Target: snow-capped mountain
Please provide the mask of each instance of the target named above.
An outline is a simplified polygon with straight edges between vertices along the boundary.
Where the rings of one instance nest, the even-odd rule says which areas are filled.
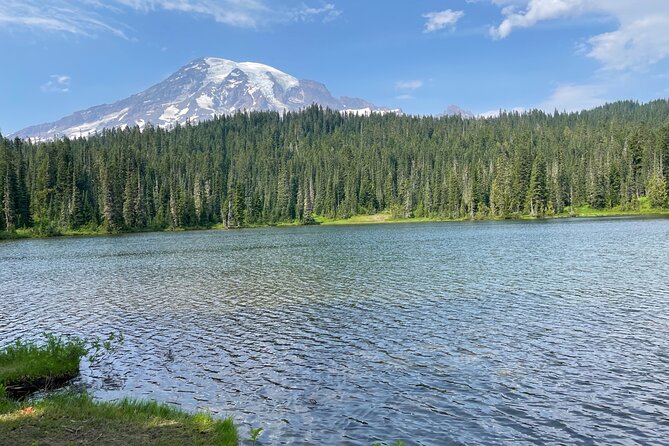
[[[208,57],[196,60],[184,66],[168,78],[144,91],[114,103],[97,106],[78,112],[54,122],[28,127],[10,136],[43,140],[66,136],[71,137],[88,136],[105,128],[138,126],[143,129],[150,122],[153,126],[170,127],[177,123],[196,122],[210,119],[217,115],[229,114],[241,111],[295,111],[315,103],[332,109],[358,114],[397,112],[401,111],[376,106],[361,99],[344,97],[335,99],[323,84],[309,80],[300,80],[275,68],[263,64],[248,62],[239,63],[224,59]]]

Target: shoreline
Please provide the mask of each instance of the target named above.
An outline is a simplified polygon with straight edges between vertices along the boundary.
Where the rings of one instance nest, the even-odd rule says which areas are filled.
[[[98,401],[86,393],[64,392],[60,391],[37,399],[32,398],[21,401],[0,398],[0,437],[9,444],[135,444],[158,444],[166,446],[177,446],[185,444],[200,445],[234,446],[242,443],[236,425],[231,417],[217,418],[203,412],[186,412],[172,406],[152,401],[125,399],[114,401]]]
[[[231,417],[217,419],[203,412],[187,412],[166,404],[126,398],[114,401],[97,401],[85,391],[77,391],[65,385],[79,375],[81,358],[85,356],[92,357],[114,351],[113,342],[122,342],[123,338],[110,335],[101,345],[99,339],[87,341],[74,337],[55,336],[45,333],[45,340],[40,343],[18,339],[0,350],[0,444],[136,444],[158,444],[166,446],[195,445],[235,446],[239,444],[238,428]],[[106,352],[100,354],[100,344]]]
[[[56,235],[40,235],[32,233],[32,229],[20,229],[14,232],[0,231],[0,241],[35,239],[51,239],[64,238],[109,236],[148,233],[190,232],[212,230],[242,230],[274,227],[279,228],[306,226],[348,226],[363,225],[417,223],[479,222],[494,221],[536,221],[560,219],[583,218],[593,219],[602,218],[629,217],[669,217],[669,209],[643,209],[636,211],[629,211],[610,209],[599,210],[583,207],[572,213],[565,213],[535,217],[528,215],[519,215],[507,217],[463,217],[459,218],[429,217],[394,218],[389,213],[365,214],[357,215],[344,219],[336,219],[314,215],[315,224],[306,225],[298,221],[243,226],[238,228],[227,228],[220,223],[209,227],[169,228],[164,229],[152,228],[137,230],[120,231],[111,233],[102,231],[84,230],[68,230]]]

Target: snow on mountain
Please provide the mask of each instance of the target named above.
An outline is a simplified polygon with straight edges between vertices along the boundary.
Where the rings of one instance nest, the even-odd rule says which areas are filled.
[[[273,67],[259,63],[245,62],[239,63],[224,59],[208,57],[196,60],[184,66],[165,80],[144,91],[114,103],[96,106],[73,114],[54,122],[29,127],[14,133],[11,137],[30,138],[45,140],[66,136],[71,138],[89,136],[106,128],[138,126],[143,129],[147,124],[168,128],[189,121],[193,123],[210,119],[217,115],[231,114],[240,111],[295,111],[315,103],[325,107],[354,114],[384,113],[401,111],[376,106],[362,99],[345,97],[334,98],[324,84],[309,80],[300,80]]]

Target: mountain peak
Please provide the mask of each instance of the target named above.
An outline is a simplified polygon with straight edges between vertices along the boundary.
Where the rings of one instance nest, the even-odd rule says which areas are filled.
[[[256,111],[267,110],[281,112],[298,110],[314,103],[336,110],[360,114],[395,112],[399,111],[375,106],[367,101],[355,98],[334,98],[324,84],[315,81],[301,80],[269,65],[253,62],[240,62],[214,57],[198,58],[185,65],[165,80],[141,92],[111,104],[97,106],[78,112],[54,122],[26,128],[10,136],[23,138],[50,139],[61,137],[84,137],[109,128],[117,127],[121,128],[139,126],[141,130],[148,124],[169,128],[179,123],[204,121],[219,115],[230,114],[240,111]]]
[[[472,112],[464,109],[456,105],[451,105],[439,116],[459,116],[464,119],[474,118],[476,116]]]

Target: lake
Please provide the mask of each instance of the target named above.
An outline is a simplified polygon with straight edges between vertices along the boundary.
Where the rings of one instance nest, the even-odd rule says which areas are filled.
[[[111,399],[125,396],[154,399],[190,410],[200,409],[237,419],[243,439],[252,425],[266,428],[258,444],[361,445],[401,439],[408,445],[509,444],[665,444],[669,435],[669,219],[614,218],[535,221],[439,223],[155,233],[104,237],[9,241],[0,243],[0,347],[19,336],[36,337],[43,331],[86,336],[121,331],[126,340],[110,361],[91,367],[85,363],[80,380],[96,398]]]

